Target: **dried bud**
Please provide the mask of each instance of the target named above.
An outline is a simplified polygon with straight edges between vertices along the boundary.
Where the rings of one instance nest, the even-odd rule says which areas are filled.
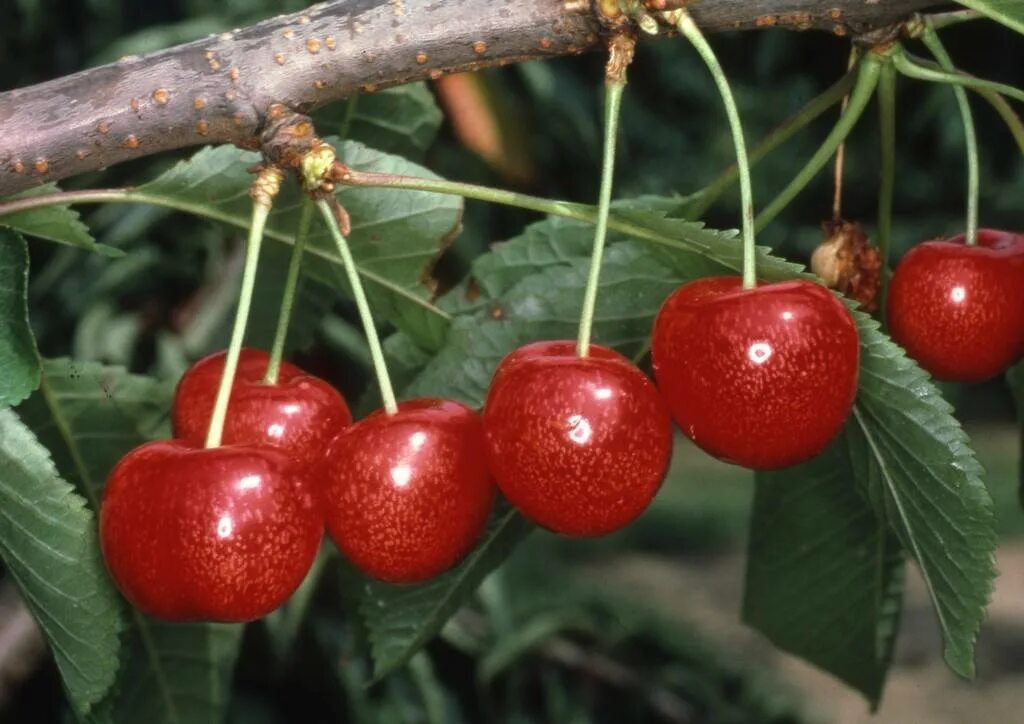
[[[823,228],[826,238],[816,249],[811,258],[811,269],[830,287],[857,301],[863,310],[870,313],[877,309],[879,292],[881,284],[881,260],[877,247],[871,245],[859,224],[841,221],[825,222]]]

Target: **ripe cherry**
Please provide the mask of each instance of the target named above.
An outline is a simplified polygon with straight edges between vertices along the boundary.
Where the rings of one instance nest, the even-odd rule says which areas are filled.
[[[977,382],[992,378],[1024,355],[1024,235],[1003,231],[983,229],[978,231],[977,246],[967,246],[963,235],[946,240],[933,240],[916,245],[903,258],[893,275],[889,289],[886,312],[891,335],[921,366],[937,378],[950,381]]]
[[[351,423],[352,418],[344,399],[330,384],[286,362],[281,363],[278,382],[272,385],[263,382],[269,359],[267,352],[250,348],[242,348],[223,430],[223,444],[272,444],[286,449],[297,461],[314,462],[319,460],[326,445],[340,428]],[[172,411],[173,429],[176,437],[201,446],[205,440],[226,356],[225,352],[218,352],[196,362],[184,375],[178,385]]]
[[[587,357],[577,357],[574,341],[549,341],[529,344],[514,351],[501,362],[490,387],[484,414],[488,464],[501,491],[526,517],[555,532],[576,536],[599,536],[623,527],[644,511],[657,492],[667,471],[672,447],[671,420],[654,384],[624,357],[610,349],[592,344]]]
[[[656,380],[678,425],[698,446],[716,457],[758,470],[788,467],[816,455],[836,436],[849,414],[856,394],[859,366],[859,341],[855,323],[844,305],[824,287],[805,280],[760,285],[744,291],[739,276],[703,278],[679,287],[664,303],[656,319],[652,341],[652,358]]]
[[[341,431],[327,448],[325,467],[325,511],[328,533],[353,564],[372,577],[395,583],[412,583],[430,578],[450,568],[469,552],[484,530],[496,493],[484,462],[482,422],[476,413],[460,403],[436,399],[421,399],[401,403],[395,415],[379,411]]]
[[[100,517],[101,543],[109,571],[125,597],[144,613],[174,621],[201,620],[239,622],[262,617],[282,604],[305,577],[315,557],[323,532],[323,521],[310,485],[297,465],[282,450],[269,446],[230,446],[202,449],[180,440],[149,442],[129,452],[113,470],[106,485]]]

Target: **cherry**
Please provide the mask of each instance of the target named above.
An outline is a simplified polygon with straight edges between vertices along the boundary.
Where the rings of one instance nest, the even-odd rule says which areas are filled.
[[[677,424],[698,446],[716,457],[754,469],[785,468],[818,454],[836,436],[850,412],[856,394],[859,366],[859,341],[855,323],[844,305],[825,287],[803,280],[760,285],[745,291],[738,276],[703,278],[681,286],[665,301],[655,321],[652,343],[654,375]]]
[[[577,357],[575,341],[544,341],[522,346],[503,359],[492,381],[484,411],[488,463],[501,491],[526,517],[555,532],[576,536],[599,536],[624,527],[644,511],[661,486],[671,455],[672,437],[670,416],[653,383],[623,356],[607,348],[591,344],[588,357]]]
[[[287,362],[281,363],[277,384],[270,385],[263,382],[269,359],[267,352],[250,348],[242,348],[230,399],[222,439],[224,444],[272,444],[286,449],[297,460],[309,463],[318,462],[325,447],[338,429],[351,423],[351,414],[342,396],[328,383]],[[201,446],[205,440],[226,356],[225,352],[218,352],[196,362],[184,375],[178,385],[172,411],[174,435]]]
[[[483,434],[480,416],[460,403],[434,398],[402,402],[393,416],[379,411],[341,431],[328,446],[325,467],[325,511],[328,533],[353,564],[372,577],[395,583],[412,583],[430,578],[450,568],[469,552],[483,531],[493,505],[495,490],[482,457]]]
[[[279,449],[267,445],[232,446],[204,449],[179,440],[149,442],[129,452],[113,469],[105,488],[100,517],[101,543],[109,571],[125,597],[144,613],[174,621],[202,620],[240,622],[262,617],[283,603],[305,577],[316,554],[323,532],[323,522],[310,485],[294,461]]]
[[[966,246],[963,234],[947,240],[933,240],[918,244],[905,255],[893,275],[889,289],[886,312],[890,335],[925,369],[938,379],[976,383],[993,377],[1024,355],[1024,235],[1003,231],[980,229],[975,246]]]

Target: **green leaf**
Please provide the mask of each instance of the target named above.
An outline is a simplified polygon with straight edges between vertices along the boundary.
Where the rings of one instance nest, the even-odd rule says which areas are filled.
[[[81,248],[111,256],[120,256],[124,254],[118,249],[97,243],[81,220],[79,214],[68,205],[55,205],[23,211],[0,217],[0,227],[7,227],[25,234],[43,239]],[[9,197],[7,200],[58,192],[60,190],[55,183],[49,183]]]
[[[443,116],[426,84],[421,82],[397,86],[369,94],[351,96],[345,103],[335,104],[315,114],[314,119],[318,128],[332,132],[381,151],[420,161],[433,143],[440,128]]]
[[[874,706],[878,703],[890,661],[902,600],[903,558],[899,545],[856,489],[847,460],[843,460],[844,446],[839,442],[811,461],[789,469],[758,474],[750,532],[742,619],[768,637],[776,646],[815,664],[862,692]]]
[[[123,626],[118,597],[111,586],[101,558],[93,515],[71,486],[60,477],[46,450],[12,410],[0,410],[0,556],[48,641],[72,705],[79,714],[84,714],[111,688],[118,670],[119,633]]]
[[[404,665],[428,642],[438,633],[447,621],[476,589],[489,572],[503,562],[530,529],[529,524],[509,506],[501,504],[493,515],[481,542],[473,552],[456,568],[425,583],[413,586],[397,586],[377,582],[367,583],[360,605],[374,662],[374,680],[378,680]]]
[[[173,389],[167,383],[143,376],[129,374],[122,367],[108,367],[96,363],[57,359],[44,361],[41,389],[18,408],[20,416],[50,451],[59,470],[97,507],[104,481],[116,462],[129,450],[156,436],[160,427],[167,419]]]
[[[459,231],[463,200],[443,195],[393,189],[345,187],[337,195],[352,217],[352,231],[348,240],[376,313],[415,336],[428,317],[439,317],[442,325],[448,315],[431,304],[430,275],[434,262]],[[227,146],[204,149],[138,189],[139,200],[165,205],[247,230],[252,212],[248,189],[253,177],[246,170],[261,159],[258,154]],[[307,242],[304,274],[348,293],[341,263],[331,239],[322,224],[314,223]],[[429,171],[399,157],[381,153],[355,142],[338,143],[339,155],[353,168],[375,172],[432,176]],[[299,207],[303,200],[295,183],[285,183],[268,222],[266,237],[291,245],[297,227]]]
[[[957,0],[961,4],[1005,25],[1020,34],[1024,34],[1024,0]]]
[[[879,330],[878,323],[863,313],[855,312],[862,343],[860,379],[857,401],[844,433],[848,461],[858,488],[872,504],[876,514],[892,529],[907,552],[917,561],[934,606],[945,643],[945,660],[956,673],[969,678],[974,675],[974,646],[995,577],[994,552],[997,542],[992,500],[981,478],[983,471],[950,407],[925,373]]]
[[[18,233],[0,228],[0,320],[4,320],[0,328],[0,406],[14,405],[22,400],[38,387],[40,372],[35,340],[29,323],[27,296],[29,261],[27,243]]]
[[[244,626],[237,624],[181,624],[158,621],[134,612],[135,625],[127,643],[127,658],[116,688],[88,720],[97,724],[121,724],[127,722],[144,722],[148,724],[220,724],[224,721],[231,696],[231,684]]]

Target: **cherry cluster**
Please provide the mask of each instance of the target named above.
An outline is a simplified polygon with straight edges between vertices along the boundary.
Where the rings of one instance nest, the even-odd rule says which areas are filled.
[[[606,347],[591,344],[582,356],[574,340],[527,343],[504,358],[495,372],[482,414],[458,402],[432,398],[402,402],[393,414],[381,409],[355,424],[343,397],[328,383],[284,362],[274,385],[263,381],[269,358],[262,350],[242,349],[220,447],[203,447],[225,363],[224,352],[202,359],[186,372],[177,389],[172,414],[175,439],[145,444],[126,455],[109,475],[101,515],[101,540],[109,569],[126,598],[148,614],[174,620],[246,621],[266,615],[287,599],[309,571],[325,529],[343,554],[367,575],[397,584],[428,580],[453,566],[469,552],[485,529],[498,490],[527,518],[560,535],[600,536],[628,525],[649,505],[666,475],[672,450],[671,419],[701,448],[722,459],[754,469],[786,468],[817,455],[837,435],[849,414],[857,391],[860,347],[855,321],[840,299],[820,284],[802,280],[743,287],[739,277],[711,277],[684,284],[665,301],[654,323],[651,353],[657,386],[628,359]],[[963,237],[920,244],[907,254],[892,278],[886,314],[894,336],[920,364],[941,379],[976,381],[991,377],[1024,355],[1024,235],[982,229],[976,245],[965,245]]]

